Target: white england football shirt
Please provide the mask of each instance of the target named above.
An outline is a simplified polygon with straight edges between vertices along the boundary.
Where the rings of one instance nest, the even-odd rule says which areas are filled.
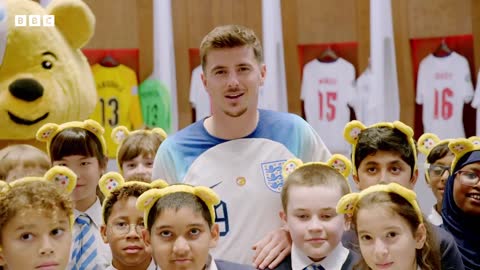
[[[240,139],[226,140],[215,137],[208,133],[204,126],[204,121],[198,121],[170,136],[161,144],[155,159],[152,177],[164,179],[170,183],[180,182],[211,187],[221,198],[221,203],[215,206],[216,222],[220,228],[220,239],[212,253],[215,258],[246,264],[251,264],[254,253],[251,247],[270,232],[279,228],[282,223],[277,213],[282,209],[280,194],[284,181],[281,172],[283,162],[295,156],[305,162],[314,161],[325,161],[330,157],[330,153],[316,132],[299,116],[287,113],[259,109],[259,120],[256,129],[249,135]]]
[[[352,97],[349,104],[351,105],[355,112],[357,119],[363,123],[367,126],[374,124],[376,122],[374,117],[375,111],[369,105],[369,100],[375,97],[371,97],[371,70],[368,68],[357,78],[356,83],[355,93]]]
[[[465,137],[463,121],[463,109],[464,103],[471,102],[473,95],[473,87],[468,62],[466,58],[453,51],[449,56],[443,57],[436,57],[430,54],[421,61],[419,68],[417,82],[417,91],[416,102],[423,105],[423,120],[424,132],[430,132],[436,134],[440,137],[449,138]]]
[[[192,70],[190,89],[190,101],[196,112],[196,121],[197,121],[211,115],[210,97],[203,84],[201,78],[202,69],[201,65]]]
[[[476,118],[476,136],[480,136],[480,80],[480,70],[477,76],[477,83],[473,100],[471,106],[477,109]]]
[[[306,119],[320,135],[327,146],[333,153],[348,153],[349,148],[342,136],[345,124],[350,121],[350,112],[348,106],[351,98],[355,92],[354,86],[355,74],[355,69],[352,64],[342,58],[338,58],[335,62],[324,63],[315,59],[309,62],[304,66],[301,91],[301,98],[304,102]]]

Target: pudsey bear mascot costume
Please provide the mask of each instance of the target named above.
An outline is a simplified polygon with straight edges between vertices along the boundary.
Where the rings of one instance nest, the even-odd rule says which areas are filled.
[[[54,0],[45,8],[33,0],[0,0],[0,149],[10,144],[19,143],[28,143],[42,148],[35,139],[35,134],[40,127],[47,123],[55,123],[59,124],[74,120],[78,121],[87,119],[94,110],[97,98],[94,80],[87,60],[80,50],[90,39],[94,33],[95,21],[94,15],[86,4],[81,0]],[[29,15],[53,15],[55,22],[54,27],[44,26],[15,26],[15,15],[27,15],[27,23]]]

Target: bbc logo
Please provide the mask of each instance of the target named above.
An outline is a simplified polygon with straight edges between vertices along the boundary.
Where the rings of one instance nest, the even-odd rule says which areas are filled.
[[[14,23],[16,27],[24,27],[28,26],[33,27],[38,27],[42,26],[47,27],[54,27],[55,25],[55,19],[54,15],[15,15],[15,23]]]

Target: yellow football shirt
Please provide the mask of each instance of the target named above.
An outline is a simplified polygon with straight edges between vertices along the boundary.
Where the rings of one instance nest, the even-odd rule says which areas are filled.
[[[132,130],[140,128],[143,124],[137,90],[137,79],[136,74],[133,70],[126,66],[121,64],[114,67],[105,67],[97,63],[91,67],[96,84],[98,100],[95,110],[90,118],[99,122],[105,129],[105,137],[107,144],[107,152],[109,158],[116,158],[117,145],[112,140],[110,135],[113,128],[122,125],[127,127]]]

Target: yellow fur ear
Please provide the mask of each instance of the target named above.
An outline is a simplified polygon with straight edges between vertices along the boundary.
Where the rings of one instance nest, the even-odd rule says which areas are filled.
[[[345,128],[344,129],[344,137],[347,142],[353,145],[355,145],[358,139],[358,137],[362,130],[366,129],[366,128],[360,121],[354,120],[346,124]]]
[[[349,176],[351,171],[352,167],[350,160],[346,157],[340,154],[335,154],[331,156],[331,158],[327,161],[327,165],[335,169],[336,170],[346,178]]]
[[[118,126],[112,130],[111,137],[115,143],[119,145],[120,144],[127,138],[130,133],[130,132],[127,127],[123,126]]]
[[[407,135],[408,138],[412,138],[414,134],[414,133],[413,129],[409,126],[405,124],[402,122],[398,121],[394,121],[393,123],[393,127],[397,128],[399,130],[406,135]]]
[[[416,200],[416,194],[415,192],[400,185],[395,183],[395,185],[390,185],[390,190],[400,195],[404,198],[410,201]]]
[[[352,215],[354,210],[354,207],[359,198],[359,193],[350,193],[345,195],[338,201],[336,209],[337,213],[342,214]]]
[[[153,181],[150,183],[151,188],[160,188],[158,189],[164,188],[170,185],[164,180],[162,179],[158,179]]]
[[[449,149],[456,155],[454,156],[459,156],[474,149],[474,146],[472,142],[467,139],[461,138],[460,139],[452,140],[449,144]]]
[[[89,119],[88,119],[83,122],[84,124],[84,128],[89,131],[93,133],[98,136],[103,136],[104,132],[104,128],[97,122],[93,120]]]
[[[144,224],[148,224],[148,219],[149,213],[151,209],[158,199],[163,196],[162,189],[151,189],[149,190],[148,190],[138,197],[136,204],[136,208],[139,210],[144,212]]]
[[[294,159],[290,159],[284,162],[282,166],[282,173],[283,179],[285,179],[294,171],[299,167],[303,165],[303,164],[302,160],[295,158]]]
[[[68,168],[64,166],[55,166],[46,172],[45,177],[44,175],[45,180],[49,181],[55,184],[62,190],[68,194],[72,193],[76,186],[76,183],[77,177],[73,171]]]
[[[59,128],[59,125],[53,123],[49,123],[44,125],[37,131],[36,135],[36,139],[39,141],[44,142],[50,141],[54,136],[54,135]]]
[[[122,186],[125,182],[123,176],[116,172],[111,172],[104,174],[100,179],[98,184],[102,194],[106,197],[108,197],[111,193],[113,191],[117,188]]]
[[[462,138],[459,139],[451,140],[448,146],[450,150],[455,156],[451,166],[452,170],[456,168],[455,167],[457,163],[463,155],[475,149],[475,144],[474,146],[473,142],[468,139]]]
[[[153,133],[159,134],[162,138],[162,141],[166,139],[168,135],[167,134],[162,128],[154,128],[150,131]]]
[[[73,48],[78,49],[84,46],[90,39],[93,36],[95,28],[95,17],[89,7],[83,1],[73,0],[53,0],[47,7],[47,13],[55,16],[55,25]]]
[[[8,191],[10,187],[8,183],[2,180],[0,182],[0,193],[3,193],[8,192]]]
[[[39,129],[36,136],[38,140],[45,142],[47,144],[46,148],[48,156],[51,157],[50,149],[50,145],[53,138],[59,133],[66,129],[73,128],[81,128],[91,132],[97,137],[101,144],[103,153],[105,156],[107,155],[105,138],[103,136],[104,130],[102,126],[94,120],[89,119],[84,121],[73,121],[64,123],[60,125],[52,124],[53,123],[46,124]]]
[[[471,136],[473,137],[469,137],[468,140],[472,142],[475,147],[479,147],[480,145],[480,137],[478,136]]]
[[[418,150],[422,153],[427,156],[430,152],[440,141],[440,140],[437,135],[436,135],[432,133],[423,133],[419,138],[417,144]]]
[[[198,186],[194,188],[194,195],[198,196],[202,201],[204,201],[207,206],[209,210],[212,221],[212,223],[215,223],[215,211],[214,206],[220,203],[220,199],[218,195],[212,190],[209,188],[201,186]]]
[[[420,222],[423,223],[423,216],[417,201],[416,200],[416,195],[414,191],[406,188],[396,183],[390,183],[386,185],[384,184],[379,184],[371,186],[363,190],[358,193],[350,193],[345,195],[341,198],[337,204],[337,213],[351,215],[354,213],[356,204],[365,196],[372,193],[379,192],[390,192],[395,193],[401,196],[407,200],[411,204],[415,211],[418,217]]]

